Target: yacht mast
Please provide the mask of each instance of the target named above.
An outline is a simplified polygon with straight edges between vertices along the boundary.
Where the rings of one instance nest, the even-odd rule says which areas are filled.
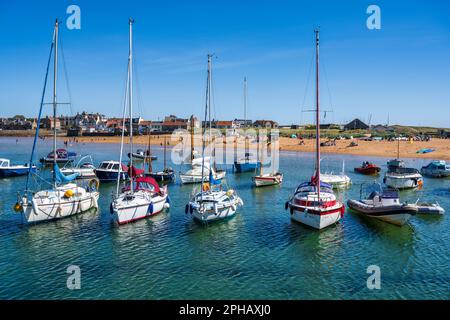
[[[202,157],[202,175],[201,196],[202,200],[203,198],[203,185],[205,180],[204,173],[205,158],[206,130],[207,127],[206,122],[208,118],[208,113],[210,106],[209,107],[210,99],[210,89],[211,67],[211,59],[212,55],[208,54],[207,56],[208,60],[207,76],[206,95],[206,99],[205,97],[206,102],[205,109],[205,114],[203,126]],[[209,118],[210,120],[210,116],[209,114]]]
[[[53,91],[53,124],[54,128],[53,137],[53,184],[56,189],[56,173],[55,166],[57,165],[56,142],[57,137],[56,130],[57,103],[57,75],[58,53],[58,29],[59,23],[56,18],[55,24],[54,35],[55,39],[54,40],[55,44],[54,59],[54,68]]]
[[[318,196],[318,200],[320,203],[320,115],[319,92],[319,29],[315,29],[316,43],[316,173],[315,177],[316,181],[316,185]]]
[[[132,99],[133,95],[132,86],[132,72],[133,68],[132,61],[132,26],[134,21],[131,17],[129,20],[129,76],[129,101],[130,123],[129,127],[130,129],[130,166],[129,170],[130,180],[130,190],[133,194],[133,174],[132,170],[133,166],[133,114],[133,103]]]

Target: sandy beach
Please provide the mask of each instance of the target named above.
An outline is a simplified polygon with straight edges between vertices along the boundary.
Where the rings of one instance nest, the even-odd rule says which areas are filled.
[[[351,140],[337,140],[335,146],[321,147],[322,153],[348,154],[374,156],[385,157],[396,157],[397,153],[397,141],[364,141],[355,139],[359,145],[354,147],[349,147]],[[400,141],[400,158],[420,158],[433,159],[450,160],[450,139],[433,139],[430,141]],[[300,144],[300,139],[280,137],[280,151],[313,152],[315,147],[315,140],[311,139],[304,139],[304,144]],[[120,143],[120,137],[115,136],[113,137],[78,137],[78,143]],[[134,143],[139,147],[144,147],[148,142],[148,136],[139,136],[134,138]],[[164,139],[163,135],[152,136],[150,144],[162,146]],[[167,135],[166,140],[170,146],[176,145],[180,141],[178,137],[173,137]],[[423,154],[415,153],[419,150],[424,148],[435,148],[434,152]],[[195,143],[196,147],[201,147],[201,139],[196,139]],[[222,145],[224,141],[216,141],[217,146]],[[242,148],[244,143],[240,143],[237,147]],[[250,146],[256,148],[256,143]],[[124,139],[127,143],[128,138]],[[233,144],[231,141],[227,144]],[[327,141],[323,138],[322,141]]]

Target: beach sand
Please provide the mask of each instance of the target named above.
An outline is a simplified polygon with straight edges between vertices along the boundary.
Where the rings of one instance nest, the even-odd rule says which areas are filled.
[[[394,158],[397,156],[397,141],[363,141],[354,139],[359,145],[354,147],[349,147],[351,140],[340,140],[336,141],[336,146],[321,147],[322,153],[348,154],[368,156],[368,161],[370,156],[374,156]],[[433,139],[430,141],[400,141],[400,158],[416,158],[433,159],[450,160],[450,139]],[[315,151],[315,139],[304,139],[304,144],[300,145],[300,140],[294,138],[280,137],[280,151],[311,152]],[[78,143],[120,143],[121,138],[118,135],[113,137],[77,137]],[[145,148],[148,142],[148,136],[138,136],[133,138],[136,148]],[[164,137],[163,135],[156,135],[151,137],[151,144],[162,146]],[[172,137],[168,134],[166,137],[169,146],[173,146],[180,142],[179,137]],[[434,152],[423,154],[415,153],[419,150],[424,148],[436,148]],[[196,147],[201,147],[201,140],[198,136],[195,142]],[[223,141],[216,141],[217,146],[223,145]],[[244,144],[240,143],[237,148],[243,148]],[[232,149],[233,141],[227,143]],[[251,148],[255,148],[257,144],[251,144]],[[125,137],[125,142],[128,142],[128,137]],[[58,138],[64,140],[68,138]],[[326,142],[326,139],[321,140]]]

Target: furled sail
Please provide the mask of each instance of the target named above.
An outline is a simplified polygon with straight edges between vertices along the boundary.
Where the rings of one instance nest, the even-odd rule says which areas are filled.
[[[77,178],[80,174],[79,172],[76,172],[72,174],[68,175],[64,175],[60,170],[59,166],[55,164],[54,167],[55,174],[56,180],[59,183],[67,183]]]

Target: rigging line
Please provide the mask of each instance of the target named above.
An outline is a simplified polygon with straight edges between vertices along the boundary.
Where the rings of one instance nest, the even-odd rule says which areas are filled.
[[[138,109],[139,115],[143,117],[144,115],[143,110],[142,95],[141,97],[140,83],[139,79],[140,79],[138,72],[139,69],[136,57],[136,50],[135,48],[136,46],[133,42],[133,49],[132,47],[133,53],[133,60],[134,66],[133,71],[134,75],[134,79],[136,83],[135,87],[135,91],[137,98]]]
[[[311,60],[310,61],[308,74],[306,83],[305,88],[303,100],[301,108],[300,119],[300,124],[302,124],[301,118],[305,107],[306,98],[309,91],[309,86],[311,78],[313,64],[315,52],[316,51],[312,50]]]
[[[61,37],[57,40],[59,40],[59,46],[63,63],[63,67],[65,80],[68,93],[69,101],[69,106],[70,114],[73,114],[72,105],[72,99],[71,90],[70,90],[68,74],[66,64],[66,59],[65,59],[63,47],[61,39],[63,37]]]
[[[32,152],[31,153],[28,172],[27,175],[25,190],[27,193],[28,189],[29,182],[29,178],[31,171],[33,162],[34,154],[39,133],[40,123],[41,118],[42,114],[43,105],[45,96],[47,83],[49,70],[54,44],[54,39],[51,44],[46,70],[43,89],[41,99],[39,112],[37,120],[37,123],[35,135],[33,142]]]
[[[326,59],[323,58],[323,54],[322,53],[321,62],[322,68],[328,93],[330,105],[330,109],[331,107],[333,122],[334,120],[334,110],[332,101],[330,88],[329,85],[328,78],[326,70],[326,66],[325,61]],[[324,119],[326,114],[326,112],[324,115]]]

